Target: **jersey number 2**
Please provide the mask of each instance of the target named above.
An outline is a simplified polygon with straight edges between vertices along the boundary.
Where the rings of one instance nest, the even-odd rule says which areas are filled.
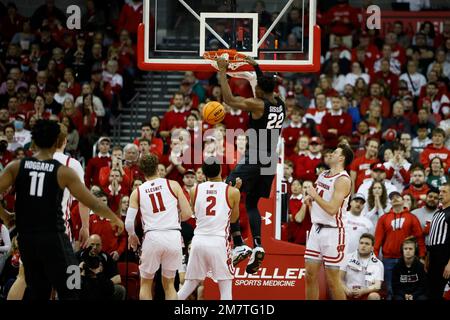
[[[163,202],[161,192],[157,192],[155,198],[155,194],[149,194],[154,214],[158,213],[162,211],[165,211],[166,209]],[[157,205],[156,200],[158,200],[158,204]]]
[[[283,122],[284,118],[284,114],[282,113],[279,114],[271,113],[268,116],[267,130],[268,129],[281,129],[282,127]]]
[[[217,197],[211,196],[207,198],[207,201],[209,204],[206,209],[206,215],[209,216],[215,216],[216,212],[213,208],[215,207],[216,203],[216,198]]]
[[[30,195],[33,196],[42,197],[43,193],[43,187],[45,175],[45,172],[41,172],[31,171],[29,174],[31,177],[30,191]]]

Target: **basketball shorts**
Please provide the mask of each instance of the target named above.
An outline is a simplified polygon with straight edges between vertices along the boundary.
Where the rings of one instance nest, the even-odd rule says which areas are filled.
[[[250,196],[268,198],[270,195],[273,179],[275,175],[275,171],[271,170],[266,166],[259,164],[250,164],[248,155],[244,156],[235,168],[229,175],[226,180],[226,183],[232,182],[234,186],[235,180],[239,177],[242,181],[242,186],[240,190],[247,193],[249,197]]]
[[[344,261],[345,243],[345,232],[344,228],[331,227],[313,224],[308,237],[306,245],[305,258],[310,260],[323,261],[326,267],[339,268]]]
[[[60,300],[77,300],[79,297],[79,290],[67,286],[68,277],[72,274],[68,271],[70,266],[78,266],[79,263],[74,253],[70,242],[66,234],[62,232],[51,232],[43,233],[21,233],[18,237],[18,241],[20,249],[21,259],[23,263],[27,288],[27,297],[31,300],[37,300],[48,301],[53,287],[57,292]]]
[[[231,252],[231,248],[225,238],[216,236],[209,236],[195,235],[192,241],[185,279],[192,280],[203,280],[208,276],[217,281],[222,280],[234,279],[234,269],[232,265]]]
[[[148,279],[151,279],[161,266],[163,270],[174,271],[178,270],[182,264],[182,245],[181,234],[179,230],[165,230],[163,231],[150,231],[146,233],[142,246],[142,249],[140,259],[141,260],[139,268],[141,277]]]

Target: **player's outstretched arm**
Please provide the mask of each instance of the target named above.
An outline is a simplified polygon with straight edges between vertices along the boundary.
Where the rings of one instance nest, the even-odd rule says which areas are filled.
[[[260,113],[264,112],[264,103],[258,99],[245,99],[241,97],[236,97],[232,95],[231,89],[229,85],[226,73],[227,72],[228,62],[223,59],[217,59],[217,63],[219,68],[219,82],[221,86],[223,99],[226,104],[233,108],[242,110],[248,112],[253,112]]]
[[[330,215],[333,216],[337,214],[345,199],[349,195],[351,191],[351,180],[346,177],[339,177],[336,181],[333,195],[330,201],[326,201],[318,194],[312,185],[308,190],[308,194],[312,197],[313,201],[316,201],[319,206],[326,212]]]
[[[20,161],[14,161],[10,163],[9,163],[5,169],[1,172],[0,173],[0,194],[4,193],[5,192],[14,184],[20,165]],[[2,206],[0,203],[0,217],[5,223],[9,223],[12,217]]]
[[[178,182],[171,180],[169,180],[170,186],[178,199],[178,202],[180,210],[181,217],[181,221],[185,221],[189,219],[192,215],[192,209],[181,187]]]
[[[71,194],[79,201],[85,205],[98,215],[107,219],[109,219],[112,226],[117,226],[117,233],[120,234],[123,232],[124,226],[123,222],[105,205],[91,194],[84,184],[81,182],[73,169],[63,166],[62,165],[58,171],[58,180],[61,188],[68,188]]]
[[[139,202],[137,193],[139,192],[135,189],[130,196],[129,205],[126,216],[125,223],[126,230],[129,236],[128,245],[129,249],[132,248],[135,252],[140,244],[139,239],[135,233],[135,221],[139,208]]]

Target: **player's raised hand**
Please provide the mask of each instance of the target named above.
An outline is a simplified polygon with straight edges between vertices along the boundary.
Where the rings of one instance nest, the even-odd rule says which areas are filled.
[[[128,249],[132,248],[134,252],[136,252],[140,243],[139,239],[135,233],[134,235],[130,235],[128,239]]]
[[[228,65],[229,65],[228,61],[221,57],[220,57],[216,59],[217,65],[219,69],[219,70],[224,71],[226,71],[228,69]]]
[[[307,195],[309,195],[312,199],[313,201],[316,198],[317,194],[316,190],[314,186],[310,185],[307,190]]]
[[[304,203],[309,207],[313,206],[312,205],[312,202],[313,200],[311,196],[309,195],[307,195],[304,199]]]

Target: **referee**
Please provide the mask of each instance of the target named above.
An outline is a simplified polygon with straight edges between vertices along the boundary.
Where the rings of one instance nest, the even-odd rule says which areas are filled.
[[[427,246],[428,251],[426,264],[428,273],[429,283],[429,298],[432,300],[439,300],[443,299],[443,295],[446,283],[450,277],[450,183],[446,183],[440,187],[439,199],[443,208],[434,213],[431,223]]]

